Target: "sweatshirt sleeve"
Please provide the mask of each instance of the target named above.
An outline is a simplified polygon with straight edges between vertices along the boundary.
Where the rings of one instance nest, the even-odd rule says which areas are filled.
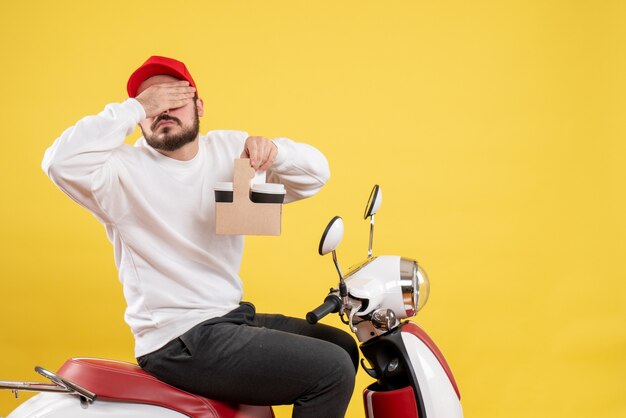
[[[328,180],[330,176],[328,161],[322,153],[311,145],[295,142],[286,138],[276,138],[272,140],[277,147],[278,151],[275,162],[267,174],[267,182],[278,182],[284,184],[286,189],[285,203],[287,203],[310,197],[317,193]]]
[[[60,137],[46,150],[42,164],[42,169],[54,183],[74,200],[88,209],[103,221],[109,221],[108,216],[99,204],[96,196],[99,191],[105,193],[110,187],[115,174],[110,162],[115,150],[122,146],[126,137],[134,131],[136,124],[145,118],[145,111],[139,102],[134,99],[128,99],[122,103],[116,103],[107,105],[104,110],[97,115],[85,117],[62,133]]]

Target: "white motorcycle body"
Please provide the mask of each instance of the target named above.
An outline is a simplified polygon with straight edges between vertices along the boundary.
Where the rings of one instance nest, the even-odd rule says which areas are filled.
[[[349,271],[345,278],[352,310],[349,321],[362,344],[360,349],[373,368],[365,370],[378,381],[364,391],[364,403],[367,418],[389,418],[401,416],[407,418],[462,418],[463,414],[460,402],[460,394],[452,373],[442,353],[424,330],[412,322],[401,322],[397,319],[413,317],[419,308],[419,292],[426,293],[429,289],[424,274],[414,261],[397,256],[379,256],[370,258]],[[391,316],[387,325],[381,328],[376,326],[375,313],[378,309]]]
[[[365,345],[362,349],[366,357],[375,367],[368,372],[379,380],[364,391],[364,405],[367,418],[389,418],[401,416],[407,418],[462,418],[463,414],[460,402],[460,395],[454,378],[442,354],[425,332],[414,323],[406,322],[400,329],[380,337]]]
[[[184,418],[188,416],[166,408],[151,405],[103,400],[99,400],[86,408],[82,406],[77,396],[59,393],[41,393],[25,401],[6,418],[100,418],[119,417],[148,418]]]
[[[432,342],[424,339],[426,335],[422,330],[420,334],[414,329],[402,330],[402,339],[405,345],[416,379],[420,383],[419,388],[424,404],[427,418],[462,418],[463,414],[460,402],[460,394],[452,373],[440,352]]]
[[[13,411],[7,418],[100,418],[121,417],[144,418],[183,418],[194,417],[197,415],[188,415],[163,407],[152,405],[99,399],[87,408],[82,407],[78,398],[72,395],[56,393],[41,393],[29,399]],[[206,417],[219,418],[227,417],[248,418],[274,418],[270,407],[261,407],[243,406],[234,414],[223,415],[216,411],[208,412]]]

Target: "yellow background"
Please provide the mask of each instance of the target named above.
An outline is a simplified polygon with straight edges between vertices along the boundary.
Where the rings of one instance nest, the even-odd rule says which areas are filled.
[[[316,255],[318,239],[329,218],[343,215],[347,233],[338,255],[345,269],[366,255],[368,228],[361,215],[372,184],[380,183],[385,198],[376,223],[375,252],[418,258],[432,280],[431,300],[416,319],[439,344],[456,376],[466,417],[626,417],[626,259],[625,138],[626,4],[619,1],[220,1],[116,1],[9,2],[0,13],[1,56],[0,249],[0,380],[39,380],[32,370],[36,364],[55,370],[70,356],[93,356],[133,361],[133,341],[123,318],[124,300],[104,228],[88,213],[58,191],[39,169],[43,152],[63,130],[85,115],[98,113],[106,103],[124,100],[126,77],[152,53],[185,60],[206,103],[202,129],[239,129],[265,136],[286,136],[316,145],[329,158],[333,178],[317,197],[285,207],[282,237],[248,238],[242,271],[246,296],[262,311],[278,311],[300,317],[319,302],[336,279],[331,260]],[[360,391],[371,380],[361,371],[347,417],[363,417]],[[1,417],[19,404],[7,390],[0,393]],[[289,407],[279,407],[278,418],[291,416]]]

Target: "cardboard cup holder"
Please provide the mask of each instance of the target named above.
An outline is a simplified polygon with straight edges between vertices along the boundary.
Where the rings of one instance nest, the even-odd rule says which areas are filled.
[[[215,184],[214,189],[216,204],[216,233],[220,235],[280,235],[281,229],[282,204],[285,196],[285,189],[282,184],[266,183],[251,184],[251,180],[255,177],[255,171],[250,165],[249,159],[235,159],[234,164],[233,182],[219,182]]]

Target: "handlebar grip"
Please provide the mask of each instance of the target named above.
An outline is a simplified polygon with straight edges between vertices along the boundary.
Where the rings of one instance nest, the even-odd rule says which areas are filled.
[[[331,294],[326,297],[323,304],[319,306],[312,311],[307,313],[306,319],[309,324],[315,324],[324,317],[329,314],[338,312],[341,308],[341,300],[335,295]]]

